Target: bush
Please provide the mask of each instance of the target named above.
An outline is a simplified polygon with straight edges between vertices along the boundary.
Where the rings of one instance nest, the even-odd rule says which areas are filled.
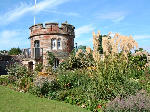
[[[42,72],[43,66],[43,64],[41,63],[37,64],[36,63],[34,71],[37,72]]]
[[[68,89],[75,88],[82,85],[82,86],[88,82],[90,80],[85,71],[86,70],[84,70],[78,69],[80,70],[68,71],[64,72],[60,72],[58,76],[57,75],[57,79],[60,86],[61,84],[61,89],[65,90]]]
[[[105,110],[107,112],[125,112],[129,111],[132,112],[130,111],[135,112],[146,112],[150,111],[150,95],[145,92],[147,91],[140,91],[135,94],[137,95],[130,95],[125,98],[117,97],[111,102],[108,103]]]
[[[79,67],[75,69],[75,66],[71,66],[73,70],[65,70],[67,71],[61,70],[57,71],[57,82],[55,82],[59,85],[59,89],[55,91],[51,92],[49,92],[49,97],[53,99],[53,98],[59,100],[64,101],[68,103],[79,105],[93,111],[99,110],[100,107],[103,108],[109,100],[113,100],[115,98],[119,95],[123,98],[127,96],[128,95],[133,95],[138,91],[142,89],[142,86],[133,74],[133,73],[137,74],[141,71],[138,71],[131,66],[129,66],[130,62],[126,60],[126,56],[125,58],[124,55],[119,54],[113,57],[109,56],[105,57],[105,60],[97,63],[97,66],[91,66],[86,68],[86,66],[82,67],[80,64],[81,69],[79,69]],[[143,76],[145,74],[144,72],[139,76]],[[80,57],[80,53],[78,56]],[[83,61],[83,63],[87,63],[85,62]],[[75,56],[73,59],[76,58]]]
[[[60,62],[59,69],[64,70],[71,70],[79,68],[81,68],[81,63],[79,59],[74,56],[76,55],[70,55],[68,59],[65,61],[61,63]]]
[[[26,67],[21,65],[17,63],[12,66],[8,68],[8,75],[10,76],[14,76],[18,79],[22,78],[24,76],[30,76],[31,74]]]
[[[56,96],[57,95],[52,93],[55,92],[59,89],[59,87],[58,83],[54,80],[50,82],[46,81],[40,86],[35,86],[30,90],[30,94],[31,93],[38,96],[43,97],[49,97],[50,99],[54,99]]]
[[[82,51],[81,53],[78,53],[78,55],[74,53],[71,55],[70,55],[68,59],[63,62],[59,65],[59,69],[64,70],[71,70],[83,68],[95,65],[95,63],[93,57],[91,53],[88,54],[88,53]]]
[[[0,85],[5,85],[5,86],[9,84],[8,75],[3,75],[1,76],[0,77]]]
[[[9,74],[8,79],[10,84],[11,83],[18,87],[19,90],[23,90],[24,92],[29,91],[27,90],[31,87],[33,80],[32,72],[31,74],[29,70],[28,72],[28,69],[24,66],[17,64],[15,64],[9,68],[8,69],[8,76]]]
[[[122,55],[117,55],[112,57],[110,56],[106,57],[103,63],[102,61],[98,64],[97,68],[97,72],[96,73],[101,90],[102,94],[101,95],[101,99],[110,100],[111,100],[120,94],[124,95],[129,94],[134,94],[137,90],[141,89],[140,85],[135,81],[131,81],[132,76],[133,72],[138,72],[136,71],[135,71],[127,65],[130,64],[126,61],[124,56]]]
[[[68,71],[60,73],[57,78],[59,84],[61,88],[60,87],[60,91],[57,91],[57,96],[55,97],[59,100],[64,101],[71,104],[75,104],[80,106],[85,107],[90,110],[93,110],[97,108],[98,103],[100,96],[99,92],[100,90],[99,84],[96,77],[92,77],[86,69],[77,69],[79,70]]]
[[[104,61],[97,62],[97,64],[90,66],[89,61],[84,61],[89,59],[82,60],[81,57],[84,57],[84,54],[80,53],[82,54],[78,54],[78,58],[74,56],[69,59],[65,62],[67,67],[64,69],[66,70],[60,69],[56,71],[57,76],[55,81],[48,81],[44,79],[42,85],[39,85],[35,86],[33,93],[41,97],[48,97],[49,99],[53,99],[67,102],[68,103],[78,105],[92,111],[96,111],[100,110],[106,106],[106,103],[112,100],[118,96],[122,98],[124,98],[129,95],[135,95],[135,93],[143,88],[145,83],[140,83],[140,82],[146,73],[145,72],[145,68],[143,71],[142,69],[138,70],[138,67],[130,65],[130,61],[127,61],[126,57],[123,56],[125,55],[120,54],[113,56],[106,56]],[[132,74],[139,74],[139,77],[137,77]],[[148,79],[146,83],[147,85],[149,80]],[[69,65],[69,62],[71,66],[67,66]],[[80,63],[82,65],[77,65]],[[84,62],[86,66],[83,65]],[[138,78],[140,77],[141,79]]]
[[[143,89],[148,90],[146,91],[150,93],[150,67],[147,67],[145,71],[145,75],[143,75],[143,76],[138,79],[140,80],[138,80]]]
[[[22,52],[20,48],[11,48],[8,52],[9,55],[18,55],[22,53]]]

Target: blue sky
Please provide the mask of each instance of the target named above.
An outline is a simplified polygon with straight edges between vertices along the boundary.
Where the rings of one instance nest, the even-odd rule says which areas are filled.
[[[69,24],[73,24],[76,28],[75,32],[76,34],[75,42],[79,45],[84,45],[92,47],[92,32],[100,30],[102,34],[108,34],[108,32],[119,33],[123,35],[128,35],[126,36],[132,35],[134,39],[138,42],[139,46],[150,52],[150,8],[149,3],[150,5],[150,0],[37,0],[37,7],[35,11],[34,4],[34,0],[0,0],[0,50],[4,50],[4,49],[8,50],[13,47],[28,48],[30,47],[30,42],[28,39],[30,32],[28,28],[34,24],[34,14],[36,17],[36,23],[55,22],[61,23],[67,20]]]

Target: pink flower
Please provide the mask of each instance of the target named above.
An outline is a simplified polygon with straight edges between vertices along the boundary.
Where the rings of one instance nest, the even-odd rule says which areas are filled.
[[[99,110],[101,107],[101,105],[99,103],[97,107]]]

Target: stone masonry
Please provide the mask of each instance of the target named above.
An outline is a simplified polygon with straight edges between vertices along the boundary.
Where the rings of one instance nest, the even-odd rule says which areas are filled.
[[[74,31],[75,27],[74,26],[69,24],[66,22],[64,23],[62,23],[60,27],[59,27],[58,23],[46,23],[45,25],[41,24],[37,24],[30,27],[30,35],[29,39],[31,40],[31,55],[32,59],[34,54],[35,56],[34,50],[35,48],[39,48],[41,50],[37,51],[40,52],[40,58],[38,59],[34,59],[37,61],[35,62],[42,61],[43,63],[43,65],[47,65],[47,53],[48,51],[53,53],[59,61],[60,61],[65,58],[68,57],[69,53],[73,50],[74,46],[74,41],[75,35]]]

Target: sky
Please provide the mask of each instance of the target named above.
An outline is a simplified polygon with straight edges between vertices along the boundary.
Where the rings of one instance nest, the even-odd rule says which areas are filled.
[[[30,34],[29,27],[34,24],[34,15],[36,18],[36,24],[41,23],[52,22],[56,22],[60,24],[66,21],[70,24],[74,25],[76,29],[75,30],[75,43],[78,43],[78,45],[84,45],[88,46],[93,47],[92,38],[92,32],[97,33],[99,29],[102,34],[107,34],[110,32],[128,36],[132,35],[134,39],[138,42],[139,46],[150,52],[150,8],[149,3],[150,5],[150,0],[36,0],[37,4],[36,10],[34,4],[34,0],[0,0],[0,50],[8,50],[14,47],[26,48],[30,48],[30,41],[28,38]]]

